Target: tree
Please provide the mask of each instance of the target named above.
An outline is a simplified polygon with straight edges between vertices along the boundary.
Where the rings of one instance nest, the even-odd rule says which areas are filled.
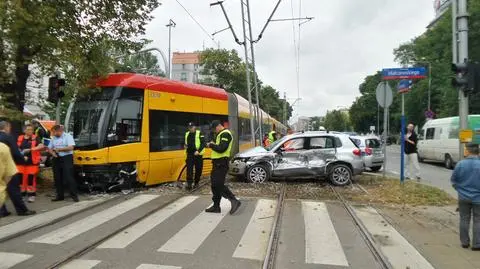
[[[350,121],[347,113],[343,112],[339,110],[328,111],[325,117],[325,128],[330,131],[350,131],[351,129]]]
[[[30,0],[21,1],[9,0],[1,0],[0,5],[0,93],[4,96],[4,100],[13,106],[18,113],[22,113],[25,101],[26,84],[33,66],[44,74],[63,73],[68,81],[68,89],[72,91],[87,88],[86,83],[95,76],[101,76],[111,71],[113,60],[109,52],[113,50],[124,51],[139,49],[145,41],[136,39],[138,35],[144,34],[146,24],[153,17],[149,14],[159,5],[158,0],[105,0],[101,1],[79,0],[36,1]]]
[[[126,58],[119,62],[116,68],[117,71],[122,72],[127,72],[143,74],[163,77],[167,77],[165,73],[159,66],[158,59],[155,55],[150,52],[143,52],[145,53],[136,54]]]
[[[200,54],[200,62],[202,66],[201,74],[206,78],[199,83],[212,85],[224,88],[227,92],[236,93],[245,98],[248,99],[246,79],[246,65],[243,63],[236,50],[216,49],[207,49]],[[258,75],[252,72],[251,77],[253,86],[253,79],[256,75],[260,90],[259,94],[260,102],[260,108],[279,121],[283,121],[284,115],[284,100],[280,98],[279,92],[271,86],[267,85],[264,86]],[[291,117],[293,109],[287,101],[287,120]],[[255,96],[252,95],[252,101],[255,102]]]

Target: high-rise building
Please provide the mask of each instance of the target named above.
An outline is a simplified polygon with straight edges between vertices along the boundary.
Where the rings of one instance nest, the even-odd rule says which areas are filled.
[[[434,20],[426,27],[429,28],[434,27],[435,25],[438,21],[445,13],[451,5],[451,0],[434,0],[434,8],[435,16]]]

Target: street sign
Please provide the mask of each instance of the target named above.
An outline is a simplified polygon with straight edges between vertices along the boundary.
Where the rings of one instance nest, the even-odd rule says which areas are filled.
[[[393,99],[393,95],[391,87],[389,86],[387,82],[380,82],[377,87],[376,90],[376,98],[379,105],[384,108],[388,108],[392,103]]]
[[[413,79],[422,79],[427,77],[427,71],[425,67],[414,67],[410,68],[394,68],[384,69],[382,70],[382,74],[383,80],[392,80]]]
[[[435,117],[435,113],[433,111],[429,110],[428,110],[426,111],[425,112],[425,117],[428,119],[433,119]]]
[[[472,142],[473,138],[473,134],[474,134],[473,130],[468,129],[464,129],[459,131],[459,139],[461,143],[468,143]]]
[[[374,127],[376,126],[370,126],[370,131],[373,132],[374,132],[376,128]]]
[[[413,84],[412,80],[400,80],[397,86],[397,91],[402,94],[402,93],[406,93],[410,91],[411,89]]]

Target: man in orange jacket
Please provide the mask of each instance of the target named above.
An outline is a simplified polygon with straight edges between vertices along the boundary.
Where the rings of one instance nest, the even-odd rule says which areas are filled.
[[[34,202],[36,194],[36,178],[39,171],[39,168],[41,156],[41,151],[44,147],[41,142],[41,138],[34,135],[34,129],[32,125],[29,124],[25,126],[25,134],[19,136],[17,140],[17,144],[19,148],[22,152],[25,158],[25,163],[17,166],[19,173],[22,174],[22,178],[21,191],[24,197],[28,196],[28,202]]]

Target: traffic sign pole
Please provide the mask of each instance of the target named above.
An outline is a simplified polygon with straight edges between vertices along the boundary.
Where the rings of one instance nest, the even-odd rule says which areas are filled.
[[[401,153],[400,176],[400,180],[402,185],[404,183],[405,175],[405,131],[406,127],[405,124],[406,124],[405,120],[404,101],[404,94],[402,94],[402,105],[401,124]]]
[[[386,172],[387,154],[386,148],[387,144],[388,134],[387,126],[388,106],[386,105],[384,107],[384,123],[383,121],[384,129],[384,146],[383,150],[384,156],[383,175],[384,178],[386,176]],[[383,89],[384,87],[384,104],[388,104],[387,103],[387,83],[385,80],[384,84]]]

